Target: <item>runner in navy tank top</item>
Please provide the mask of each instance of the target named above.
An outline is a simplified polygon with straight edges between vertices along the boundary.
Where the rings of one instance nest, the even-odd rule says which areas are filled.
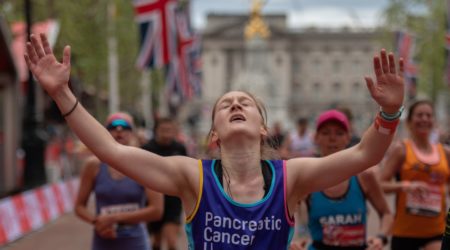
[[[265,142],[268,135],[267,121],[263,104],[251,94],[243,91],[231,91],[220,97],[212,108],[212,123],[209,135],[209,143],[217,145],[219,149],[222,177],[216,181],[222,182],[223,191],[230,199],[215,198],[222,203],[207,209],[213,209],[218,217],[213,217],[215,228],[226,222],[222,216],[241,216],[248,231],[237,230],[230,239],[243,241],[246,245],[217,244],[216,249],[281,249],[288,246],[292,226],[287,218],[291,218],[298,205],[309,193],[331,187],[376,164],[380,161],[390,144],[397,126],[404,95],[404,82],[402,77],[404,69],[403,59],[399,61],[399,71],[393,54],[381,49],[380,55],[373,56],[373,65],[376,78],[364,77],[372,98],[381,106],[382,112],[377,115],[373,126],[368,128],[360,143],[353,147],[322,158],[294,158],[285,161],[282,186],[279,172],[280,164],[272,162],[274,169],[272,178],[277,184],[270,196],[266,194],[266,180],[261,160],[274,159],[264,151],[269,147]],[[195,228],[191,225],[191,230],[203,230],[208,238],[211,231],[206,227],[206,215],[210,216],[207,210],[198,211],[204,198],[203,193],[216,192],[203,187],[204,166],[198,159],[182,156],[162,157],[141,149],[117,144],[101,124],[96,121],[78,102],[68,86],[68,81],[70,74],[70,47],[65,47],[62,63],[58,62],[53,54],[46,36],[42,34],[40,40],[34,35],[30,36],[31,42],[27,44],[26,62],[38,82],[55,101],[72,129],[84,144],[102,161],[153,190],[180,198],[187,218],[203,218],[205,227]],[[250,210],[254,209],[251,214],[243,210],[233,211],[237,204],[242,204]],[[284,220],[279,213],[280,207],[287,206]],[[280,192],[285,196],[283,200],[274,200],[272,195],[279,197]],[[277,211],[273,218],[267,207],[272,207]],[[232,226],[240,227],[238,220],[233,220]],[[256,230],[261,226],[262,230],[271,229],[263,232]],[[280,242],[268,242],[276,238]],[[202,242],[197,239],[190,239],[194,242]],[[278,226],[282,227],[279,231],[275,230]],[[218,232],[227,232],[214,228]],[[206,246],[195,246],[201,248]]]
[[[123,177],[119,179],[113,179],[108,170],[108,166],[102,163],[99,172],[96,177],[94,187],[96,206],[96,212],[97,216],[106,215],[110,215],[122,213],[135,213],[140,209],[145,208],[146,196],[145,189],[140,185],[128,177]],[[117,249],[150,250],[147,232],[144,223],[118,223],[114,225],[115,233],[115,238],[109,238],[103,237],[98,233],[94,233],[92,245],[92,250],[109,249],[107,250]]]
[[[145,188],[133,180],[110,167],[105,163],[100,162],[96,157],[90,157],[85,164],[80,179],[80,186],[75,205],[75,212],[83,220],[92,224],[94,228],[93,233],[92,250],[149,250],[150,248],[147,231],[144,226],[143,222],[156,220],[162,216],[163,206],[163,198],[161,194],[155,192]],[[133,136],[132,131],[134,122],[131,117],[125,113],[119,112],[110,115],[106,122],[106,127],[115,140],[119,143],[125,145],[131,145]],[[89,197],[92,192],[95,192],[96,211],[94,215],[87,206]]]

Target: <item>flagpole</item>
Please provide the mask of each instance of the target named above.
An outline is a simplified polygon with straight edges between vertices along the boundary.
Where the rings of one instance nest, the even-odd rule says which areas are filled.
[[[116,12],[116,6],[114,1],[110,1],[107,8],[108,14],[108,37],[107,41],[108,47],[108,58],[109,80],[109,113],[113,113],[118,111],[119,107],[120,101],[118,93],[118,84],[119,86],[118,77],[119,79],[118,72],[118,65],[117,44],[117,40],[115,36],[115,24],[114,24]]]
[[[145,127],[147,131],[150,131],[152,127],[152,105],[151,101],[152,89],[149,87],[151,86],[150,69],[145,69],[147,70],[142,70],[141,75],[142,104],[143,118],[144,116],[145,123]]]

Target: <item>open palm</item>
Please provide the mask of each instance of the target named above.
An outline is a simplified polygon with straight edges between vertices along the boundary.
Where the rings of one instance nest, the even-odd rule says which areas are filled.
[[[376,83],[369,77],[365,77],[368,88],[373,98],[382,108],[386,113],[396,113],[403,104],[404,92],[404,79],[403,81],[404,66],[403,59],[399,58],[399,70],[396,69],[394,55],[390,52],[388,56],[383,48],[380,53],[380,56],[376,55],[373,59],[374,72],[376,77]]]
[[[41,41],[40,43],[35,35],[30,35],[31,41],[27,43],[27,51],[24,56],[29,68],[40,84],[47,92],[51,97],[59,90],[68,84],[70,73],[70,47],[68,46],[64,47],[63,59],[62,63],[57,61],[51,49],[46,36],[42,34],[40,35]]]

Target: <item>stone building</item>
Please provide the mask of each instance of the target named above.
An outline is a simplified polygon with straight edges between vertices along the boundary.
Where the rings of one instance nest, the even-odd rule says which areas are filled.
[[[337,29],[313,29],[294,30],[287,27],[287,17],[283,14],[269,14],[262,17],[270,32],[270,36],[263,39],[265,43],[265,56],[258,61],[267,68],[258,79],[265,79],[266,83],[259,83],[260,86],[266,86],[270,95],[260,91],[255,92],[265,95],[264,103],[276,108],[269,108],[269,127],[275,120],[287,121],[285,127],[291,127],[294,121],[301,116],[305,116],[309,118],[312,124],[317,114],[324,109],[341,106],[349,107],[355,116],[354,125],[357,132],[362,132],[371,122],[377,106],[370,96],[365,84],[364,75],[372,75],[372,57],[381,48],[377,41],[378,34],[372,30],[354,30],[347,28]],[[224,93],[230,90],[236,89],[242,79],[249,75],[248,56],[253,54],[249,49],[249,42],[244,35],[246,27],[250,24],[249,15],[221,14],[210,14],[207,18],[207,25],[202,32],[203,42],[203,95],[204,113],[202,121],[202,131],[208,131],[210,124],[210,110],[216,99]],[[280,114],[281,109],[285,110],[286,114]],[[259,77],[252,77],[253,81]]]

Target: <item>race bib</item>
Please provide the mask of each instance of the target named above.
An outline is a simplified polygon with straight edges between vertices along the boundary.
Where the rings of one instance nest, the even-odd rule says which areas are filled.
[[[102,215],[115,214],[129,212],[133,212],[139,210],[139,208],[140,208],[138,203],[129,203],[125,204],[119,204],[107,206],[102,207],[100,211],[101,216]]]
[[[356,225],[323,225],[323,240],[322,240],[325,245],[334,246],[360,246],[365,244],[365,230],[364,225],[360,224]]]
[[[406,194],[406,210],[408,214],[421,216],[432,217],[438,216],[441,212],[442,206],[442,196],[440,186],[430,185],[429,184],[427,192],[415,192]]]

